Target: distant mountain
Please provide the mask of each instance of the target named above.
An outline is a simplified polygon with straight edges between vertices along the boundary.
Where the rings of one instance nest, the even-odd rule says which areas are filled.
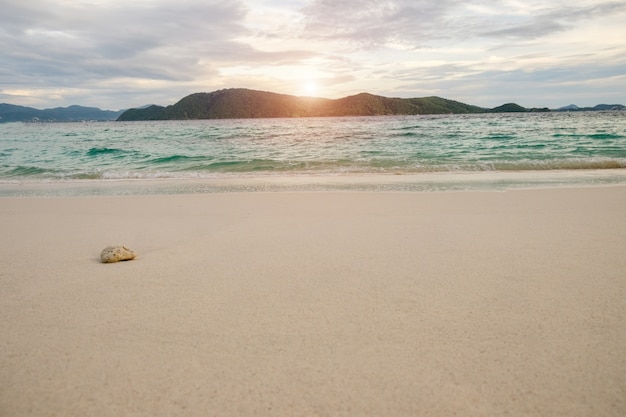
[[[137,120],[198,119],[263,118],[292,117],[357,116],[466,113],[485,113],[487,109],[437,97],[415,98],[410,99],[390,98],[363,93],[338,99],[303,97],[245,89],[226,89],[208,93],[195,93],[185,97],[174,105],[163,107],[154,105],[144,109],[130,109],[121,114],[118,120],[124,121]]]
[[[621,111],[626,110],[626,106],[619,104],[599,104],[590,109],[590,110],[597,111],[608,111],[606,110],[613,111]]]
[[[574,104],[571,104],[566,106],[558,108],[556,111],[621,111],[626,110],[626,106],[619,104],[599,104],[593,107],[580,107]]]
[[[102,110],[98,108],[81,106],[75,105],[67,107],[60,107],[49,109],[41,110],[29,107],[0,103],[0,123],[5,122],[43,122],[66,121],[108,121],[115,120],[124,112],[123,110],[117,111]]]
[[[570,104],[570,105],[565,106],[555,109],[558,111],[574,111],[579,110],[579,108],[578,106],[574,104]]]

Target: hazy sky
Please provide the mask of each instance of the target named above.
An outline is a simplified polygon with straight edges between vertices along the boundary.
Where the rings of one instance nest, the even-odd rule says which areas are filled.
[[[435,95],[489,108],[511,101],[527,107],[558,107],[572,103],[582,106],[604,103],[626,103],[626,1],[569,0],[224,0],[0,0],[0,102],[45,108],[78,104],[116,110],[154,103],[168,106],[189,94],[233,87],[241,87],[298,95],[312,95],[333,98],[364,92],[397,97],[421,97]]]

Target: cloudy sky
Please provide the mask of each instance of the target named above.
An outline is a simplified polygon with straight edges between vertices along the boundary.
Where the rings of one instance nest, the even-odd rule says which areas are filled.
[[[626,103],[626,1],[579,0],[150,0],[1,0],[0,13],[0,102],[46,108],[79,104],[115,110],[154,103],[168,106],[189,94],[233,87],[241,87],[298,95],[310,95],[334,98],[364,92],[394,97],[421,97],[435,95],[489,108],[511,101],[527,107],[558,107],[572,103],[584,106],[605,103]]]

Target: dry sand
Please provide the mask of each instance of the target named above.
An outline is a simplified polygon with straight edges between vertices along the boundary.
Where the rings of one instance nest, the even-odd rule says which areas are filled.
[[[626,186],[609,187],[491,192],[419,193],[314,192],[310,193],[237,193],[163,196],[0,199],[0,416],[495,416],[626,416]],[[110,244],[125,244],[140,254],[133,262],[99,264],[99,252]]]

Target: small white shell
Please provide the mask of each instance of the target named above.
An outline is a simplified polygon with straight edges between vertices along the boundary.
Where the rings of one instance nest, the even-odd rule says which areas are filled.
[[[100,256],[101,263],[112,263],[120,261],[125,261],[134,259],[137,255],[135,252],[125,247],[126,246],[109,246],[103,249]]]

